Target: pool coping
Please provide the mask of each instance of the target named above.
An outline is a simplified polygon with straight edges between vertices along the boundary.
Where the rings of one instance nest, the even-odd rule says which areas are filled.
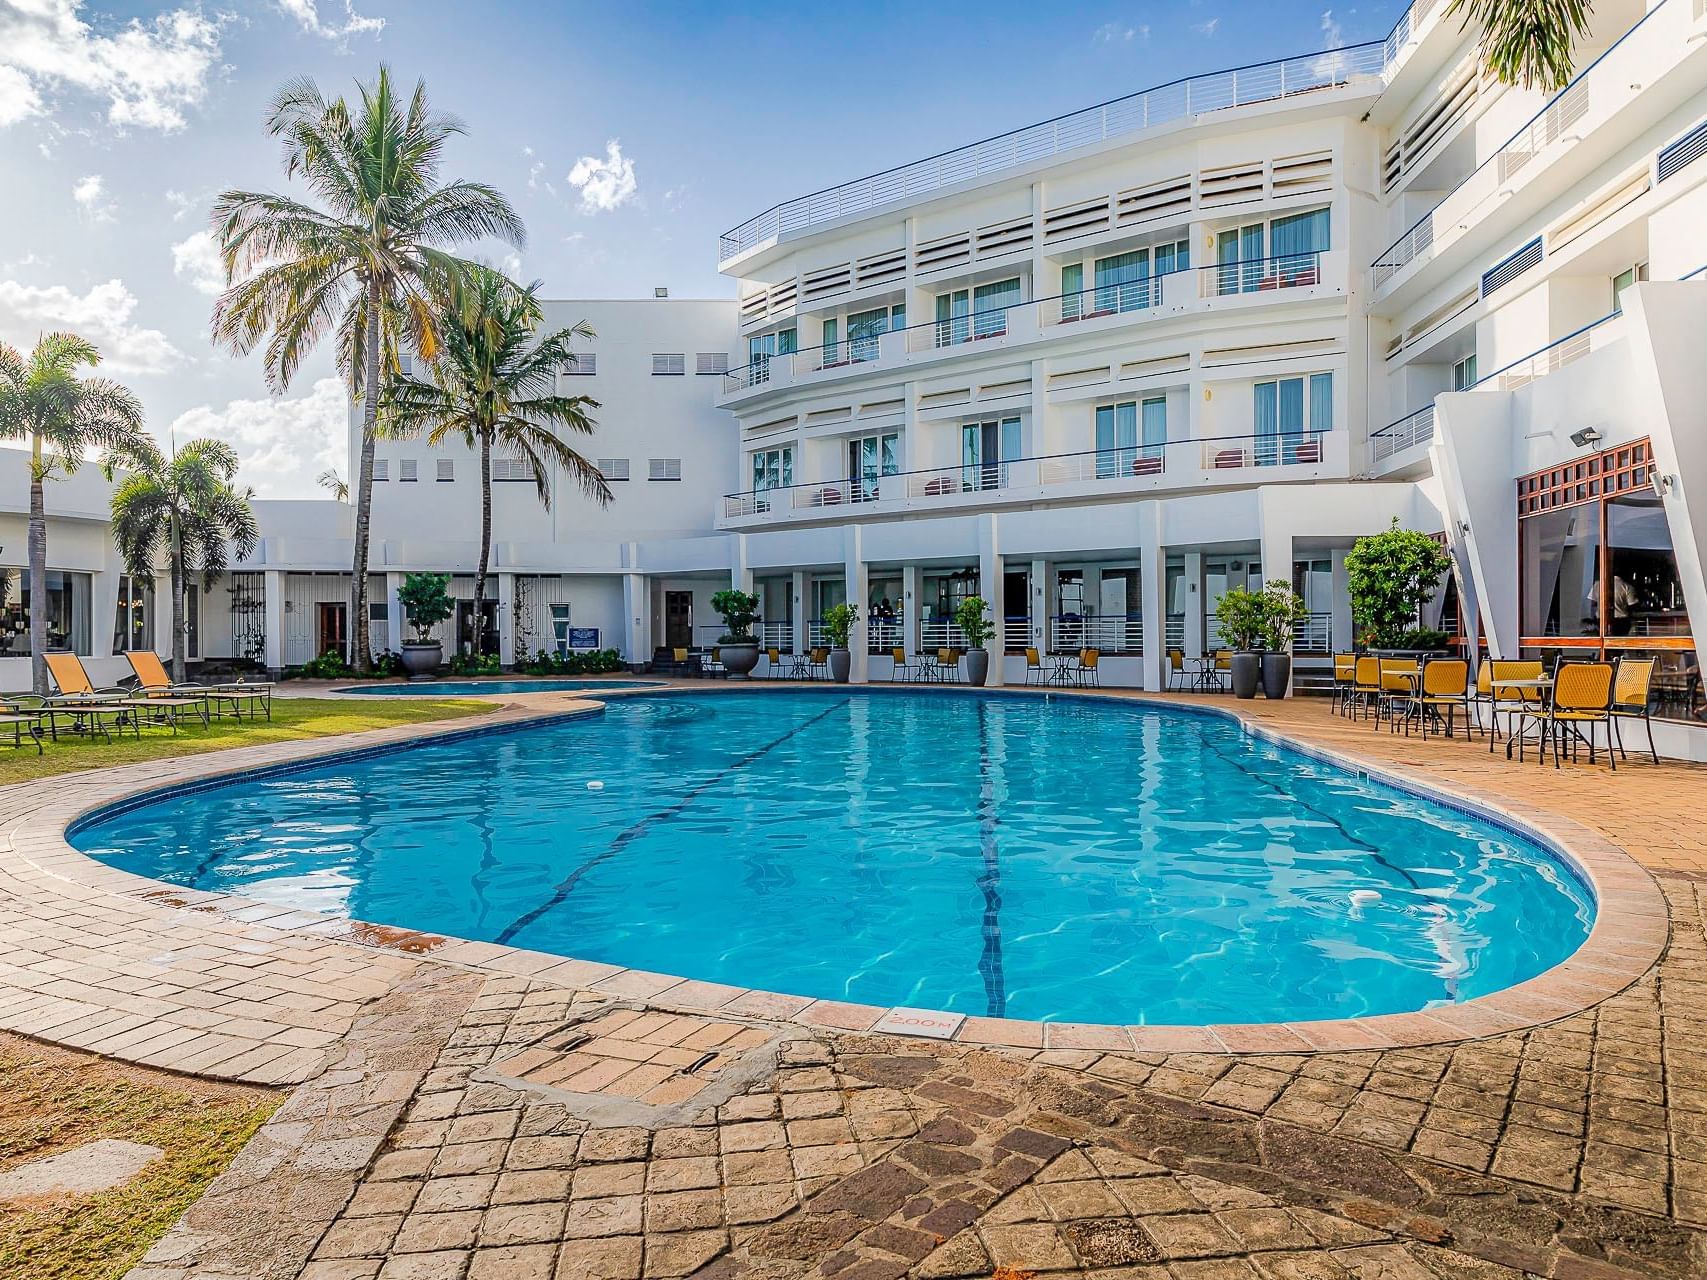
[[[1596,898],[1596,920],[1584,944],[1559,964],[1517,985],[1445,1008],[1349,1019],[1197,1026],[1040,1022],[884,1007],[775,993],[379,924],[212,891],[187,889],[108,866],[74,849],[67,837],[93,817],[147,802],[165,792],[208,789],[241,777],[262,776],[399,751],[417,745],[504,732],[602,714],[605,702],[580,693],[490,695],[504,704],[478,719],[400,726],[338,737],[259,745],[35,781],[8,787],[17,816],[0,847],[0,881],[38,893],[49,889],[82,903],[91,891],[171,913],[174,931],[214,916],[261,930],[380,949],[422,960],[517,976],[678,1010],[784,1020],[819,1029],[926,1034],[963,1044],[1038,1050],[1157,1053],[1305,1053],[1387,1049],[1456,1042],[1523,1030],[1569,1016],[1625,990],[1657,962],[1669,939],[1669,914],[1658,883],[1622,847],[1586,827],[1536,805],[1513,803],[1397,765],[1374,762],[1291,736],[1236,709],[1179,702],[1130,690],[930,689],[941,696],[1038,696],[1152,706],[1234,721],[1248,735],[1496,824],[1542,844],[1585,882]],[[607,691],[603,699],[668,695],[711,696],[737,690],[814,688],[787,682],[745,681]],[[875,696],[921,692],[907,686],[863,686],[839,690]]]

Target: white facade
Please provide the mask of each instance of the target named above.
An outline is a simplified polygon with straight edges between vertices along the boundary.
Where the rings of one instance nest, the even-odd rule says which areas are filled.
[[[1192,78],[775,206],[721,237],[720,268],[736,281],[736,302],[552,302],[548,323],[592,322],[595,371],[561,379],[600,400],[598,436],[577,446],[609,464],[618,499],[607,512],[566,491],[545,512],[525,480],[497,484],[497,627],[505,660],[552,644],[564,625],[591,629],[638,664],[660,647],[715,643],[709,595],[731,582],[760,592],[765,643],[796,652],[815,642],[821,609],[843,598],[866,604],[854,641],[854,680],[888,678],[891,646],[912,654],[954,641],[945,608],[972,591],[992,602],[1006,655],[991,679],[1020,679],[1026,650],[1101,649],[1105,681],[1160,688],[1168,649],[1212,647],[1214,602],[1227,586],[1283,576],[1304,590],[1312,618],[1298,639],[1301,679],[1353,644],[1343,557],[1357,537],[1400,522],[1447,538],[1458,565],[1455,609],[1465,645],[1498,655],[1655,652],[1673,689],[1666,748],[1707,755],[1685,730],[1701,707],[1690,615],[1707,619],[1707,467],[1698,348],[1707,324],[1707,1],[1598,4],[1573,83],[1556,95],[1499,86],[1442,4],[1418,0],[1386,41]],[[403,573],[448,570],[469,597],[478,517],[477,459],[461,449],[382,441],[374,510],[375,644],[388,644]],[[349,509],[324,503],[267,504],[265,545],[249,568],[264,576],[266,665],[294,666],[321,647],[348,568]],[[1603,514],[1608,551],[1584,541],[1591,508],[1579,493],[1555,519],[1534,498],[1519,521],[1519,478],[1568,465],[1596,475],[1616,464],[1640,482]],[[1602,568],[1623,583],[1616,617],[1594,589]],[[68,533],[68,558],[99,556]]]

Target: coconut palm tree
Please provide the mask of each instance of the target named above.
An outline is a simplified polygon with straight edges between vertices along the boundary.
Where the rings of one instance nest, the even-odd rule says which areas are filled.
[[[1447,14],[1462,14],[1462,26],[1480,25],[1482,58],[1488,70],[1504,83],[1555,91],[1567,85],[1573,72],[1572,43],[1588,32],[1591,7],[1590,0],[1455,0]]]
[[[491,235],[521,247],[525,228],[507,200],[488,184],[440,180],[445,145],[463,124],[429,108],[424,84],[418,82],[406,102],[395,93],[389,70],[382,66],[374,83],[359,86],[358,101],[328,100],[311,79],[293,80],[278,93],[270,108],[266,130],[283,141],[286,175],[304,178],[316,202],[305,203],[283,195],[232,190],[219,196],[212,214],[229,286],[214,304],[215,339],[240,355],[263,344],[267,380],[281,392],[321,338],[334,333],[338,368],[363,408],[362,451],[354,479],[355,523],[351,610],[351,660],[359,671],[371,666],[367,600],[374,443],[384,379],[398,371],[400,347],[431,360],[438,350],[437,318],[468,265],[443,247]]]
[[[475,586],[476,649],[482,624],[492,533],[492,459],[494,452],[524,461],[532,472],[540,504],[550,507],[552,469],[561,470],[586,496],[605,506],[612,498],[611,488],[596,466],[562,438],[565,433],[590,435],[597,427],[589,412],[600,407],[590,396],[556,394],[557,371],[576,362],[571,344],[595,336],[586,322],[539,336],[543,316],[535,284],[522,289],[491,268],[474,268],[457,300],[438,323],[443,345],[426,378],[395,378],[388,386],[384,407],[387,433],[424,436],[434,448],[453,438],[479,453],[481,474],[481,539]]]
[[[83,366],[97,367],[101,357],[95,345],[75,335],[61,332],[43,335],[27,358],[15,348],[0,342],[0,439],[28,439],[30,451],[30,506],[28,529],[29,614],[33,688],[37,694],[47,694],[47,543],[44,485],[49,479],[73,473],[96,451],[122,457],[149,444],[143,432],[143,410],[137,398],[125,386],[109,379],[78,376]]]
[[[188,631],[185,584],[192,573],[200,573],[204,592],[226,571],[229,553],[242,560],[252,552],[260,533],[250,502],[252,491],[232,485],[238,469],[237,453],[225,442],[206,438],[193,440],[167,458],[150,439],[128,456],[113,456],[103,460],[109,479],[122,466],[130,473],[114,488],[110,503],[112,535],[130,574],[149,583],[162,558],[168,563],[172,609],[172,680],[184,682]]]

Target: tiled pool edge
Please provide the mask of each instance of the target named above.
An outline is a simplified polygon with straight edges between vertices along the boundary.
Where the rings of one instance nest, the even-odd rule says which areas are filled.
[[[205,891],[184,890],[101,864],[71,847],[66,836],[96,813],[139,803],[163,791],[216,786],[236,774],[287,771],[397,750],[418,743],[509,731],[544,721],[600,713],[603,703],[556,694],[570,705],[510,705],[482,719],[384,729],[337,739],[302,740],[125,767],[98,777],[108,785],[22,807],[0,852],[0,881],[58,882],[175,912],[174,928],[210,913],[265,930],[399,952],[424,960],[531,978],[676,1009],[792,1020],[810,1027],[865,1032],[901,1011],[752,990],[463,939],[444,938]],[[971,1017],[956,1021],[952,1038],[959,1043],[1029,1050],[1089,1050],[1103,1052],[1313,1053],[1451,1043],[1531,1027],[1566,1017],[1621,991],[1646,973],[1663,952],[1668,936],[1667,906],[1656,882],[1623,849],[1579,824],[1532,806],[1516,807],[1405,770],[1299,740],[1234,710],[1182,703],[1124,691],[1053,693],[1091,701],[1144,702],[1191,713],[1231,718],[1250,735],[1503,825],[1541,843],[1579,872],[1597,896],[1596,922],[1587,942],[1562,964],[1519,985],[1444,1009],[1348,1020],[1197,1027],[1050,1023]],[[68,781],[60,777],[7,789],[8,810]],[[764,687],[765,681],[669,689],[706,694]],[[942,691],[980,697],[980,690]],[[637,690],[611,696],[649,696]]]

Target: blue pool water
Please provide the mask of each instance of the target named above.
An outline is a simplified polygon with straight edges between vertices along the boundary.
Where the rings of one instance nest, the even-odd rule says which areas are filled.
[[[113,865],[178,884],[644,969],[795,994],[1025,1018],[1168,1024],[1332,1018],[1415,1010],[1494,991],[1549,969],[1583,942],[1593,918],[1592,895],[1553,854],[1502,828],[1245,735],[1232,721],[1175,710],[1081,699],[838,690],[655,695],[612,701],[602,715],[468,737],[166,796],[81,824],[71,842]]]
[[[659,682],[612,679],[537,679],[434,680],[411,683],[393,683],[347,686],[334,691],[339,693],[390,696],[444,697],[482,696],[502,694],[635,689],[657,687]]]

